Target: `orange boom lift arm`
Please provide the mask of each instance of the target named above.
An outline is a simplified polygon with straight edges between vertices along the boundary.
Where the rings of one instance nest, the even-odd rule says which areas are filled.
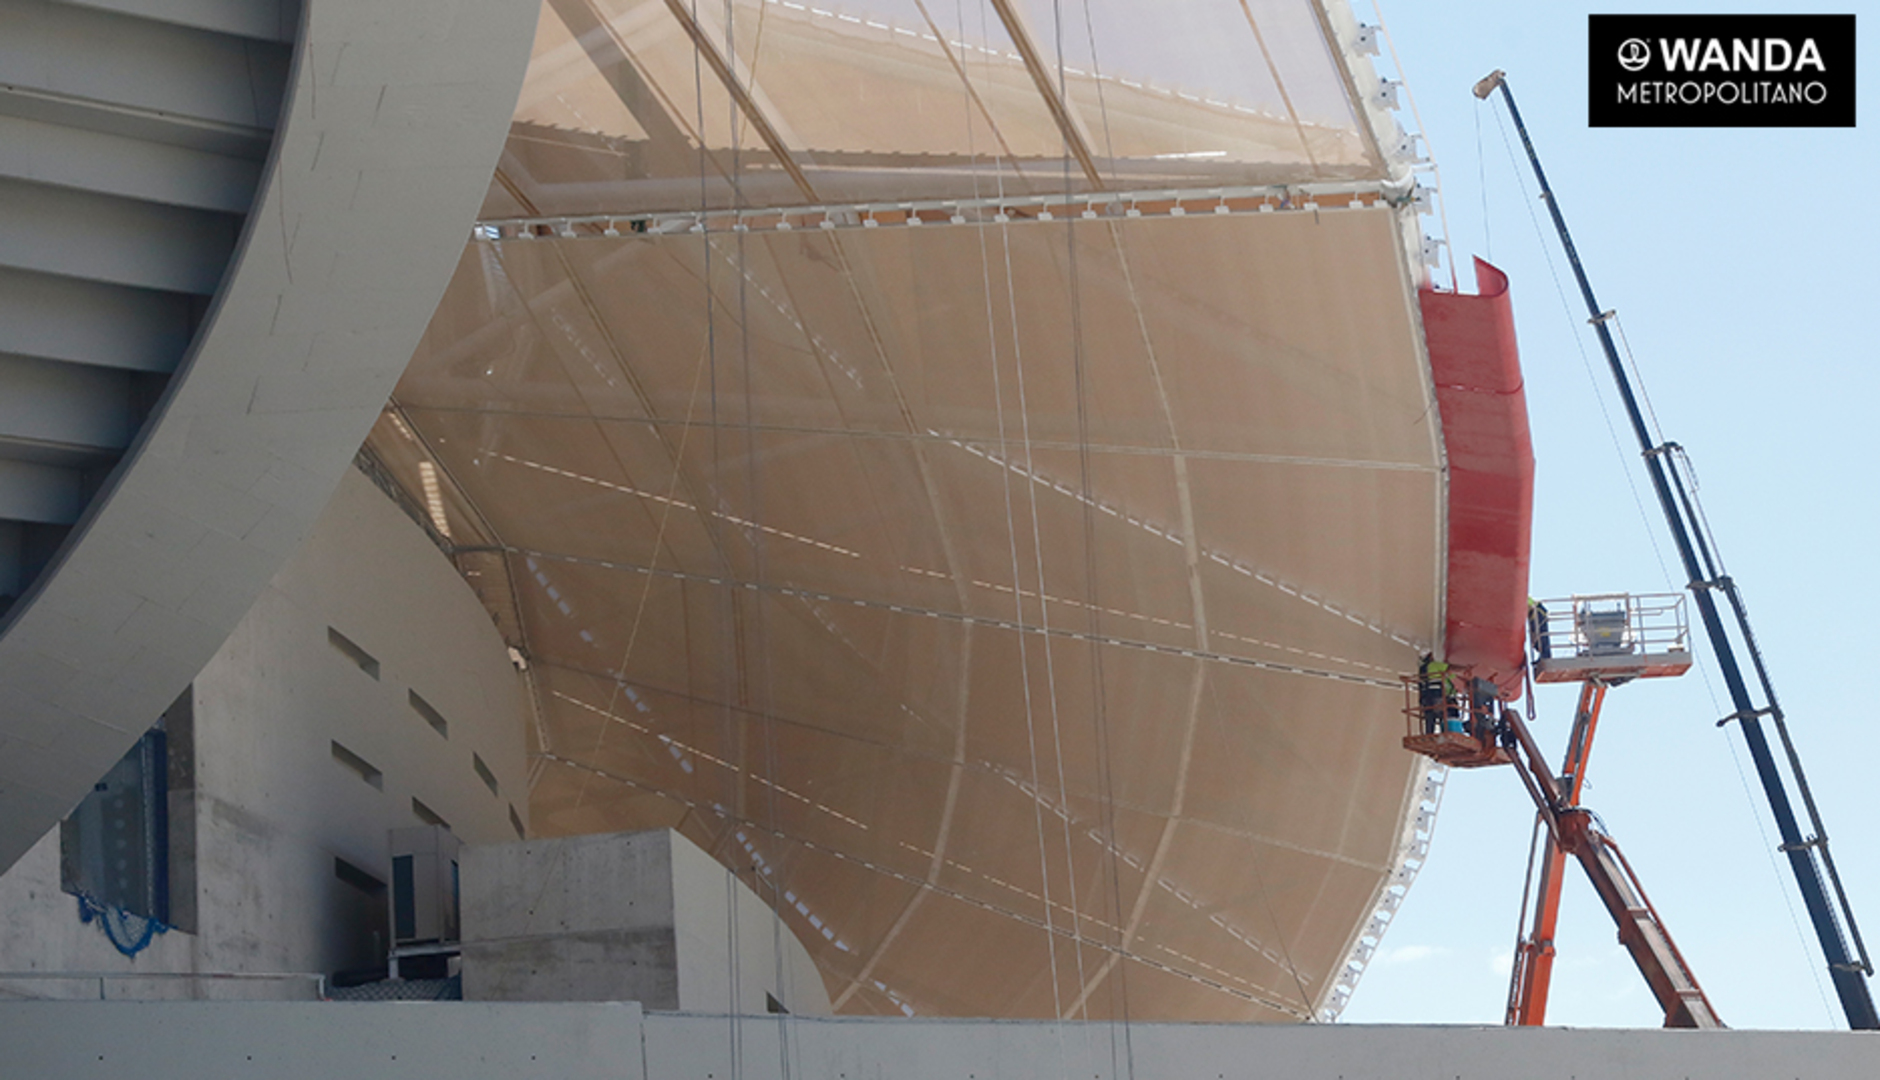
[[[1556,843],[1542,816],[1536,815],[1536,838],[1543,847],[1532,929],[1517,940],[1505,1023],[1511,1026],[1538,1026],[1544,1024],[1555,950],[1554,945],[1564,876],[1566,852]],[[1599,680],[1584,681],[1560,779],[1568,804],[1578,806],[1591,745],[1608,686]],[[1529,892],[1524,892],[1521,922],[1526,921]],[[1531,847],[1528,881],[1532,887],[1534,863]]]
[[[1581,681],[1582,692],[1561,775],[1554,775],[1521,714],[1504,704],[1465,668],[1448,668],[1434,685],[1426,673],[1405,678],[1410,728],[1404,747],[1459,769],[1511,763],[1536,806],[1539,825],[1546,831],[1546,850],[1533,928],[1518,947],[1508,1010],[1509,1024],[1537,1025],[1543,1022],[1554,954],[1553,942],[1566,856],[1575,858],[1616,925],[1620,942],[1629,952],[1663,1011],[1666,1027],[1723,1028],[1721,1023],[1617,844],[1579,802],[1592,740],[1608,686],[1637,677],[1679,674],[1691,665],[1681,597],[1638,597],[1611,595],[1555,601],[1557,612],[1571,620],[1571,626],[1551,633],[1546,606],[1539,607],[1534,675],[1542,682]],[[1557,640],[1569,648],[1557,658],[1549,645]]]

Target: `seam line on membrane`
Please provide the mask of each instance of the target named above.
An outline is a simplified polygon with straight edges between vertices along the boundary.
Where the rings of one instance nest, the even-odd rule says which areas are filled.
[[[696,811],[705,809],[738,825],[767,833],[775,838],[945,896],[949,898],[1059,936],[1070,937],[1069,929],[1047,925],[1045,921],[894,869],[802,837],[791,835],[733,815],[729,807],[718,804],[706,805],[666,789],[553,754],[543,754],[545,760],[668,798]],[[1116,953],[1120,959],[1127,959],[1300,1020],[1310,1019],[1298,1006],[1278,998],[1263,986],[1257,994],[1088,937],[1082,939],[1091,948]]]
[[[960,623],[1088,642],[1190,659],[1202,659],[1230,665],[1323,679],[1399,692],[1402,684],[1398,681],[1182,647],[1056,628],[1046,629],[1009,620],[838,595],[817,590],[775,585],[609,560],[549,552],[529,548],[502,546],[459,549],[466,551],[492,550],[546,559],[719,586],[921,616]]]
[[[1209,818],[1190,816],[1184,820],[1193,827],[1382,875],[1388,875],[1396,864],[1364,860],[1341,853],[1284,840],[1271,835]],[[644,681],[540,660],[544,666],[604,683],[613,682],[693,703],[720,704]],[[1046,797],[1025,786],[1024,778],[988,759],[968,758],[959,763],[976,774],[1018,787],[1030,797]],[[776,715],[777,722],[830,738],[854,741],[873,751],[890,751],[887,743],[865,739],[788,716]],[[624,722],[625,718],[558,690],[551,695],[612,722]],[[955,761],[943,755],[928,755],[897,746],[892,750],[927,765],[952,766]],[[1153,816],[1157,811],[1135,801],[1117,801],[1117,809]],[[1139,872],[1143,867],[1142,860],[1124,853],[1122,860]],[[1054,813],[1063,813],[1062,807],[1049,803]],[[1090,798],[1088,791],[1076,792],[1079,798]],[[534,759],[541,760],[543,752],[531,752]],[[1103,844],[1101,837],[1092,835],[1090,839]],[[1081,819],[1073,819],[1073,824],[1081,827]]]
[[[1192,449],[1175,450],[1165,446],[1093,443],[1087,445],[1091,453],[1170,457],[1179,455],[1190,459],[1431,474],[1440,474],[1442,466],[1423,462],[1258,453],[1247,451]],[[651,427],[734,427],[706,421],[636,415],[614,415],[546,409],[424,404],[402,406],[407,412],[518,417],[522,418],[645,425]],[[756,423],[749,430],[762,433],[945,444],[963,447],[994,446],[996,439],[941,431],[911,432],[888,429],[834,428],[800,425]],[[1034,450],[1079,450],[1082,445],[1058,440],[1033,439]],[[510,458],[533,467],[536,463]],[[568,474],[585,480],[580,474]]]

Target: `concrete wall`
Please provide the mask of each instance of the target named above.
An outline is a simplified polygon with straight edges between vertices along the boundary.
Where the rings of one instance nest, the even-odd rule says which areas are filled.
[[[670,1080],[823,1078],[937,1080],[1050,1077],[1098,1080],[1689,1080],[1867,1080],[1880,1056],[1880,1035],[1866,1033],[1702,1032],[1317,1025],[1081,1024],[1077,1023],[743,1017],[642,1013],[638,1005],[479,1003],[368,1005],[297,1003],[57,1003],[0,1003],[0,1034],[9,1078],[117,1076],[132,1068],[142,1080],[266,1077],[293,1080],[350,1076],[453,1079],[542,1077]]]
[[[326,972],[383,962],[386,898],[364,894],[335,875],[335,857],[389,882],[388,829],[419,824],[413,797],[441,816],[469,843],[516,840],[510,811],[526,821],[525,752],[518,677],[485,610],[442,553],[370,481],[350,471],[304,546],[290,559],[194,683],[197,929],[160,935],[134,962],[119,955],[95,926],[79,923],[73,898],[59,891],[58,831],[46,835],[0,882],[0,971],[171,972]],[[119,982],[107,984],[109,993],[143,997],[196,992],[233,996],[307,996],[309,984]],[[97,995],[96,984],[0,981],[0,993]],[[377,787],[333,758],[336,741],[379,770]],[[330,643],[335,629],[376,661],[376,678]],[[410,704],[415,691],[447,722],[447,738]],[[473,768],[473,754],[483,760],[498,783],[494,793]]]
[[[507,0],[305,0],[278,130],[249,216],[204,320],[151,416],[51,564],[0,618],[0,868],[9,867],[65,816],[204,666],[307,534],[404,370],[456,263],[505,138],[530,52],[538,7]],[[112,85],[174,55],[102,34],[71,34],[72,52]],[[52,68],[41,105],[100,95],[70,81],[59,54],[40,49],[15,64],[23,75]],[[95,245],[62,234],[35,241],[46,222],[21,222],[7,251],[57,256]],[[152,15],[185,22],[247,8],[245,4],[149,3]],[[153,122],[182,109],[136,85],[124,99]],[[148,235],[92,216],[84,236],[115,246]],[[7,4],[4,14],[50,18],[65,5]],[[160,243],[124,252],[131,259],[175,255]],[[162,125],[208,136],[225,131],[172,119]],[[4,45],[30,51],[36,36],[11,32]],[[108,21],[112,16],[81,13],[57,24]],[[73,154],[61,151],[46,167],[70,166]],[[0,351],[32,352],[16,340]],[[231,100],[253,106],[246,91]]]
[[[465,1000],[550,1001],[638,1001],[651,1009],[765,1014],[771,997],[795,1014],[829,1015],[830,1000],[815,967],[796,937],[755,893],[705,852],[675,831],[659,830],[635,833],[594,835],[467,849],[463,859],[463,971]]]
[[[653,1008],[674,1009],[679,1000],[671,865],[674,833],[654,831],[631,834],[604,834],[471,848],[463,852],[461,863],[463,998],[473,1001],[639,1001]]]
[[[7,1048],[0,1073],[11,1079],[138,1076],[139,1080],[211,1080],[234,1077],[306,1080],[381,1078],[544,1080],[620,1080],[640,1076],[640,1009],[631,1004],[569,1006],[455,1003],[445,1007],[404,1003],[350,1004],[320,1003],[58,1003],[0,1003],[0,1046]]]
[[[766,994],[773,994],[793,1015],[828,1016],[832,1011],[828,993],[816,965],[790,928],[763,899],[706,852],[675,831],[672,846],[673,889],[675,897],[680,1011],[711,1013],[766,1013]]]

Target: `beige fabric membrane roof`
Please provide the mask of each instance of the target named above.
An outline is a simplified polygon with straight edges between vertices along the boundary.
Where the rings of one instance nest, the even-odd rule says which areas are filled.
[[[1048,0],[850,0],[829,6],[785,0],[698,4],[675,0],[545,0],[531,70],[487,217],[858,201],[1378,177],[1385,167],[1349,98],[1344,73],[1322,30],[1324,15],[1304,0],[1214,0],[1160,4],[1105,0],[1056,5]]]
[[[373,444],[446,537],[529,667],[538,695],[534,821],[547,834],[675,826],[767,894],[817,958],[839,1010],[864,1013],[1295,1020],[1317,1011],[1397,863],[1420,770],[1403,750],[1396,680],[1440,627],[1442,473],[1400,210],[1359,188],[1250,192],[1227,186],[1388,180],[1352,108],[1322,14],[1308,3],[1065,6],[1061,33],[1041,0],[946,5],[871,0],[830,9],[780,2],[691,5],[548,0],[512,139],[481,226]]]

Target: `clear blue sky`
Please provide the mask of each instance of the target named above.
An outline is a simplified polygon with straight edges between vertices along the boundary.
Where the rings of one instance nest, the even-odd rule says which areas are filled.
[[[1469,292],[1468,256],[1488,256],[1510,274],[1538,466],[1532,575],[1535,596],[1614,590],[1664,591],[1679,583],[1674,553],[1527,166],[1497,105],[1478,104],[1469,88],[1492,68],[1505,69],[1603,306],[1617,309],[1665,435],[1689,449],[1721,552],[1747,599],[1869,945],[1880,947],[1880,816],[1873,813],[1880,759],[1880,707],[1865,676],[1880,664],[1880,576],[1876,572],[1880,391],[1874,312],[1880,301],[1880,212],[1871,185],[1880,172],[1874,31],[1880,7],[1778,3],[1532,4],[1450,2],[1385,4],[1383,13],[1440,169],[1450,237]],[[1739,734],[1716,728],[1725,695],[1705,647],[1698,673],[1612,692],[1594,750],[1587,800],[1621,842],[1722,1018],[1739,1029],[1844,1027],[1786,865],[1774,863],[1775,832]],[[1591,130],[1586,123],[1587,13],[1786,10],[1859,14],[1862,129]],[[1453,773],[1429,862],[1347,1011],[1345,1022],[1500,1023],[1532,815],[1515,775],[1504,769]],[[1569,868],[1549,1022],[1577,1026],[1657,1026],[1662,1017],[1583,878]],[[1565,739],[1574,690],[1543,690],[1536,733],[1554,755]],[[1571,304],[1563,310],[1548,257]]]

